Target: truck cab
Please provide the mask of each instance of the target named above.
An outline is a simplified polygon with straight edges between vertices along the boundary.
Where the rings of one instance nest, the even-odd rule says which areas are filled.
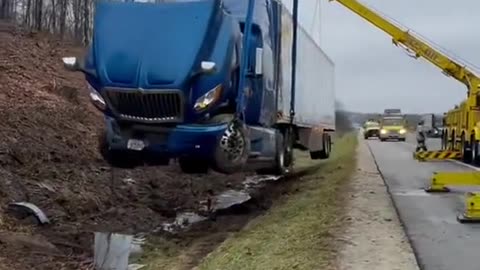
[[[380,141],[386,141],[392,139],[400,141],[405,141],[406,139],[407,127],[405,118],[400,116],[385,116],[381,118],[380,127]]]
[[[377,121],[371,119],[367,121],[364,123],[363,128],[364,139],[368,139],[371,137],[376,137],[378,138],[380,134],[380,123]]]
[[[84,58],[66,57],[62,59],[67,70],[84,72],[92,102],[105,115],[105,130],[100,138],[100,151],[106,161],[116,167],[132,167],[147,160],[165,166],[173,159],[177,160],[184,173],[206,173],[210,168],[221,173],[230,174],[242,170],[249,160],[260,161],[276,173],[284,174],[293,163],[293,146],[299,144],[309,149],[313,159],[329,157],[331,143],[329,132],[334,131],[334,93],[327,93],[329,98],[310,98],[321,92],[319,78],[326,82],[317,72],[298,82],[303,84],[302,91],[310,91],[309,97],[299,108],[305,111],[292,113],[295,103],[303,99],[294,98],[296,84],[290,87],[293,65],[289,53],[295,49],[289,32],[282,31],[291,24],[291,18],[283,14],[282,3],[272,0],[219,0],[185,1],[174,1],[151,3],[107,1],[96,2],[92,41]],[[298,62],[309,67],[320,65],[318,47],[309,50],[309,58]],[[321,72],[333,78],[333,64],[327,62]],[[323,100],[325,105],[320,107],[315,100]],[[304,38],[303,45],[313,44]],[[328,85],[325,89],[330,91],[334,89]],[[291,115],[295,117],[280,122]],[[323,70],[332,70],[331,75]],[[318,108],[322,109],[321,114],[317,113]]]

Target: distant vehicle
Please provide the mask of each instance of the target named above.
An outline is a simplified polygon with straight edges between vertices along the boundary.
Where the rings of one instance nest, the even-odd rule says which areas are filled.
[[[443,116],[441,115],[429,114],[424,114],[426,115],[422,115],[421,119],[424,123],[423,127],[425,132],[428,137],[436,138],[440,138],[442,134],[443,126]]]
[[[406,141],[406,135],[407,131],[406,126],[407,125],[406,120],[404,116],[392,116],[384,115],[381,120],[380,125],[380,140],[385,141],[390,139],[394,139],[400,141]]]
[[[371,120],[367,120],[363,126],[363,131],[364,139],[368,139],[371,137],[376,137],[378,138],[380,134],[380,123],[377,121]]]
[[[384,115],[400,115],[402,114],[401,109],[385,109],[384,111]]]

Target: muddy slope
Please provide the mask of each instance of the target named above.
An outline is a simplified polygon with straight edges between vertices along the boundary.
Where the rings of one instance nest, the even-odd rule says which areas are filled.
[[[243,174],[227,177],[220,175],[210,175],[206,177],[181,175],[177,167],[144,167],[133,170],[111,170],[101,159],[97,151],[97,134],[102,128],[102,117],[89,102],[85,84],[80,74],[69,73],[63,70],[60,60],[62,56],[82,52],[78,48],[45,34],[27,32],[0,21],[0,120],[2,124],[0,139],[0,265],[22,269],[80,269],[88,267],[91,256],[92,232],[98,230],[129,232],[141,232],[150,231],[175,214],[176,210],[195,208],[211,194],[239,184],[244,178]],[[20,219],[9,214],[7,204],[14,201],[28,201],[40,207],[53,222],[48,226],[37,226],[30,218]]]

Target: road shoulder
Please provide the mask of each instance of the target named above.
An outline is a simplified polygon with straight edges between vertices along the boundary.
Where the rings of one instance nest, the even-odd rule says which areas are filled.
[[[365,141],[360,139],[357,152],[357,170],[351,182],[348,192],[349,200],[345,209],[348,224],[341,236],[337,263],[340,270],[351,270],[364,269],[373,270],[377,269],[382,270],[386,269],[413,270],[418,268],[414,254],[399,220],[383,180],[375,164],[374,159]]]

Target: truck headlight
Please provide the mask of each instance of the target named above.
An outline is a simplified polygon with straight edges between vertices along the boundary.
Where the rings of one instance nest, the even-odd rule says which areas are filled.
[[[90,91],[89,95],[92,103],[95,107],[101,111],[105,111],[106,107],[106,105],[105,101],[99,92],[94,89],[90,84],[88,84],[88,88]]]
[[[400,129],[399,133],[401,134],[405,134],[406,132],[406,130],[404,129]]]
[[[381,134],[385,134],[388,132],[384,129],[381,129],[380,132]]]
[[[197,111],[201,111],[204,110],[217,101],[220,97],[223,89],[221,84],[220,84],[215,87],[197,99],[194,105],[194,109]]]

